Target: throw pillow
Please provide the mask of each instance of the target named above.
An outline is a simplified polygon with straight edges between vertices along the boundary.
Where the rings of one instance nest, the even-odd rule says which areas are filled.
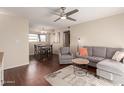
[[[85,57],[89,55],[88,54],[87,48],[81,48],[79,49],[80,55],[81,56]]]
[[[112,59],[120,62],[124,57],[124,52],[120,51],[116,51],[113,57],[112,58]]]

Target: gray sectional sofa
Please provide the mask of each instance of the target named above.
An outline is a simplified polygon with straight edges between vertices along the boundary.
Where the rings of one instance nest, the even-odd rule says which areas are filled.
[[[85,58],[89,60],[91,62],[87,65],[94,67],[98,68],[97,69],[97,75],[104,78],[111,80],[114,82],[121,84],[124,84],[124,63],[122,62],[118,62],[114,60],[112,60],[112,58],[116,51],[124,51],[124,48],[118,48],[102,47],[98,47],[84,46],[84,47],[88,49],[88,57],[83,57],[78,54],[80,53],[76,53],[76,57],[83,58]]]

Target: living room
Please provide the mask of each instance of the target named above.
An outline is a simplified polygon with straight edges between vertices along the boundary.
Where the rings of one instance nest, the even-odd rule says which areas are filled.
[[[59,85],[63,86],[65,85],[76,86],[80,85],[85,86],[89,85],[92,86],[97,86],[101,85],[103,86],[108,85],[112,86],[113,85],[123,85],[124,83],[123,79],[124,71],[123,67],[124,55],[123,50],[124,46],[123,41],[124,43],[124,36],[123,38],[124,30],[124,8],[122,7],[58,7],[50,8],[52,7],[41,8],[43,7],[31,8],[8,7],[4,8],[0,8],[0,24],[3,24],[0,28],[0,41],[1,45],[0,46],[0,50],[4,54],[0,54],[1,67],[2,71],[1,74],[1,78],[3,85],[19,85],[17,86],[23,85],[32,86],[30,85],[39,86],[37,85],[44,86],[59,86]],[[97,65],[96,59],[103,61],[107,62],[97,62],[102,64]],[[119,58],[114,56],[119,52],[117,51],[121,52]],[[80,66],[86,70],[88,71],[81,71]],[[113,63],[109,61],[109,63],[107,59],[113,59]],[[93,83],[85,82],[88,80],[92,81],[94,79]],[[92,64],[91,60],[95,60],[95,65]],[[62,77],[64,73],[63,79],[58,79],[58,77]],[[80,73],[73,73],[72,74],[73,70]],[[64,56],[59,53],[65,54]],[[64,19],[61,17],[67,17]],[[91,56],[88,60],[88,56]],[[75,63],[81,61],[81,63]],[[76,66],[78,68],[72,68]],[[93,72],[93,76],[91,73],[89,72]],[[113,83],[110,81],[116,81]],[[73,55],[66,55],[71,54]],[[89,75],[89,77],[86,76]],[[55,77],[55,79],[52,78]]]

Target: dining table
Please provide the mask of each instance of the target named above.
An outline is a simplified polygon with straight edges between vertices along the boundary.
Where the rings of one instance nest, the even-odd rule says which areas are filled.
[[[52,45],[48,44],[50,45],[46,44],[48,45],[39,44],[35,44],[34,47],[34,52],[35,56],[39,56],[41,58],[50,57],[48,56],[52,55],[52,50],[53,52]]]

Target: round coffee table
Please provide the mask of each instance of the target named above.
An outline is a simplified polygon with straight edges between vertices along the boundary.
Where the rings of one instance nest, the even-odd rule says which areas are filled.
[[[74,74],[77,76],[82,76],[87,75],[87,71],[89,71],[87,69],[88,65],[87,65],[89,62],[89,60],[81,58],[76,58],[71,61],[73,62]],[[79,67],[82,66],[83,66],[83,68]]]

